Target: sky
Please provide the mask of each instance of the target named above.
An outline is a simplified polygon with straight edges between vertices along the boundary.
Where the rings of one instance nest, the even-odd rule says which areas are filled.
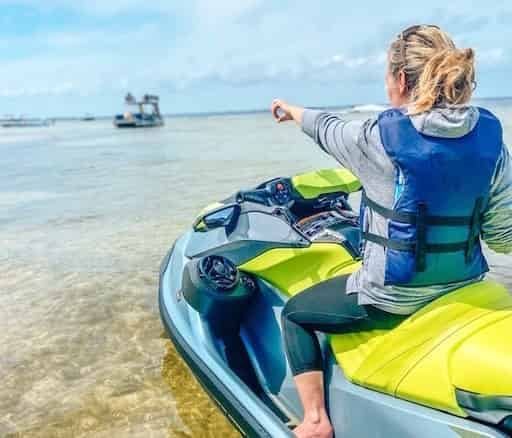
[[[107,115],[124,111],[123,100],[125,93],[130,91],[137,96],[147,93],[160,94],[163,113],[179,113],[244,110],[266,108],[275,96],[308,106],[340,106],[354,104],[385,103],[384,76],[387,49],[391,40],[405,27],[417,23],[437,24],[449,32],[460,47],[473,47],[477,53],[479,97],[512,96],[512,2],[508,0],[490,0],[483,2],[452,0],[404,1],[272,0],[0,0],[0,116],[7,113],[40,116],[78,116],[88,113]]]

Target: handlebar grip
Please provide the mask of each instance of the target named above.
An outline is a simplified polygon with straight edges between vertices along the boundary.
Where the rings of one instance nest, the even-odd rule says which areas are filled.
[[[242,203],[247,201],[250,202],[268,205],[268,194],[266,190],[258,189],[260,190],[246,191],[239,191],[236,195],[236,203]]]

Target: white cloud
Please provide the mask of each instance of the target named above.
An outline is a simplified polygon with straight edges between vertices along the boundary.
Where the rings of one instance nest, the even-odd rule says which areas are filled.
[[[332,56],[328,59],[320,62],[317,65],[317,69],[321,71],[327,69],[334,67],[339,67],[351,69],[358,69],[383,65],[387,58],[385,51],[373,55],[363,56],[354,56],[354,57],[338,54]]]
[[[71,92],[75,89],[72,83],[66,83],[50,87],[45,86],[41,87],[34,87],[6,88],[0,89],[0,97],[8,98],[17,97],[27,97],[50,96],[57,96],[66,94]]]
[[[231,87],[238,90],[263,85],[272,90],[293,82],[305,88],[313,84],[336,85],[342,83],[356,95],[356,88],[377,83],[380,91],[389,38],[396,34],[404,23],[441,16],[448,27],[458,31],[455,7],[443,6],[444,16],[434,9],[434,4],[413,13],[409,1],[397,0],[396,15],[390,20],[379,15],[380,2],[374,4],[373,16],[368,15],[368,5],[356,3],[349,9],[332,0],[314,6],[306,0],[275,2],[260,0],[193,0],[189,2],[156,0],[145,3],[142,10],[140,0],[51,0],[17,0],[17,4],[23,4],[43,10],[65,8],[85,17],[86,24],[73,29],[64,24],[59,27],[44,27],[39,31],[22,36],[2,37],[0,44],[3,54],[0,64],[2,75],[0,97],[16,97],[40,95],[57,96],[77,95],[81,96],[118,95],[130,88],[135,93],[150,91],[169,91],[192,96],[199,101],[206,91]],[[471,23],[476,23],[471,32],[461,25],[464,46],[481,46],[477,51],[477,60],[487,69],[507,65],[510,38],[506,38],[507,29],[491,29],[492,15],[485,7],[471,11]],[[130,15],[130,26],[122,26],[125,15]],[[105,27],[104,22],[116,22],[116,29]],[[0,5],[11,4],[13,0],[0,0]],[[139,24],[133,27],[134,18]]]

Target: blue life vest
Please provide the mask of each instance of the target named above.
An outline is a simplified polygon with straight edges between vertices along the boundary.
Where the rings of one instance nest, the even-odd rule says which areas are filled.
[[[362,230],[362,238],[386,247],[385,285],[424,286],[457,282],[475,278],[488,271],[488,265],[483,255],[480,242],[481,216],[488,200],[491,182],[503,144],[501,124],[495,116],[485,109],[480,109],[479,121],[471,132],[461,138],[442,138],[427,136],[417,131],[410,118],[399,110],[393,109],[381,113],[378,122],[382,143],[387,154],[404,180],[402,190],[392,209],[386,209],[363,194],[363,203],[365,207],[388,219],[388,236],[380,236]]]

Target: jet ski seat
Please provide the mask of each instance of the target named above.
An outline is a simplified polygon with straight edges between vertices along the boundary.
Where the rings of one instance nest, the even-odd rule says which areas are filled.
[[[512,344],[509,339],[512,328],[512,295],[502,286],[491,281],[481,281],[446,295],[429,304],[393,328],[369,328],[362,331],[330,336],[330,343],[334,356],[349,380],[356,384],[460,416],[469,415],[458,405],[456,389],[489,397],[512,397]]]
[[[512,343],[509,338],[512,331],[512,295],[500,284],[488,280],[477,282],[452,292],[434,301],[404,320],[386,327],[364,327],[356,332],[328,336],[332,352],[347,378],[355,384],[464,417],[469,415],[462,407],[472,406],[484,411],[490,406],[509,406],[512,415]],[[266,252],[240,266],[241,270],[251,273],[268,282],[285,294],[294,295],[332,278],[352,273],[360,267],[342,245],[330,243],[313,243],[307,248],[277,248]],[[474,399],[461,403],[461,391],[466,399],[472,393]]]

